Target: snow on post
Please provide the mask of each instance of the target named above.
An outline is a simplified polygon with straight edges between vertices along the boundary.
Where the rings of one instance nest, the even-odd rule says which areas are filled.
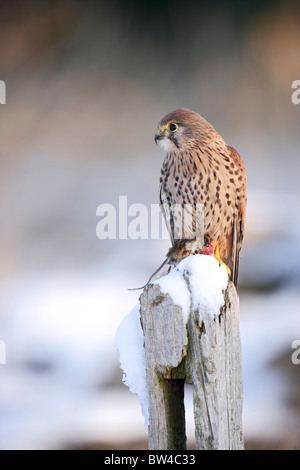
[[[144,338],[142,342],[140,328],[135,343],[139,346],[131,356],[132,362],[127,352],[133,347],[122,347],[122,336],[129,337],[128,327],[122,334],[117,334],[122,367],[131,390],[139,394],[149,434],[149,449],[166,450],[172,449],[181,450],[186,448],[184,397],[184,382],[193,383],[193,393],[196,449],[226,449],[239,450],[244,448],[242,426],[242,402],[243,398],[240,331],[239,324],[239,302],[235,287],[228,279],[227,271],[214,257],[203,255],[195,255],[184,259],[167,275],[147,286],[140,297],[140,319]],[[132,331],[137,330],[137,310],[135,310],[135,326]]]

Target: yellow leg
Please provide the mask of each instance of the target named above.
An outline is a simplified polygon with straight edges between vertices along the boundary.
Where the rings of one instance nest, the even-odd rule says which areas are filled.
[[[232,273],[231,272],[231,271],[225,263],[221,260],[219,250],[219,246],[218,244],[214,250],[214,257],[218,260],[219,264],[224,266],[225,267],[228,274]]]

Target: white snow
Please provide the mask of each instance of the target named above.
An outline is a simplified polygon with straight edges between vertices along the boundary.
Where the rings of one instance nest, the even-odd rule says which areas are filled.
[[[140,317],[140,307],[138,303],[125,318],[121,322],[117,330],[115,339],[116,345],[120,355],[120,361],[121,367],[124,372],[123,379],[124,384],[128,386],[132,393],[137,393],[139,398],[142,409],[142,413],[145,419],[145,427],[148,427],[148,394],[146,378],[146,366],[143,331],[141,326]]]
[[[160,287],[162,293],[170,295],[174,303],[182,308],[182,313],[186,324],[189,316],[190,308],[190,294],[185,280],[181,268],[182,264],[185,260],[184,259],[181,263],[168,274],[153,282],[153,284],[158,284]]]
[[[194,309],[199,311],[199,320],[203,319],[207,314],[213,317],[219,314],[220,309],[224,304],[224,296],[223,292],[226,288],[228,283],[228,277],[227,272],[224,266],[219,264],[214,257],[206,255],[192,255],[181,261],[168,275],[161,278],[154,282],[160,286],[162,292],[171,296],[175,304],[180,305],[182,309],[185,322],[189,321],[188,320],[191,304]],[[189,275],[189,288],[185,279]]]

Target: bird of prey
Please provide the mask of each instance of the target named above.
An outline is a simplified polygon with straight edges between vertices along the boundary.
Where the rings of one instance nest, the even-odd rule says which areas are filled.
[[[197,113],[187,109],[178,109],[168,114],[160,121],[154,142],[159,142],[166,152],[161,171],[160,184],[160,203],[170,235],[172,243],[172,247],[168,254],[168,258],[175,264],[190,254],[197,253],[211,254],[211,247],[214,256],[226,267],[232,281],[236,286],[238,278],[239,255],[244,237],[247,190],[246,174],[243,160],[235,149],[227,144],[210,123]],[[203,243],[200,247],[196,221],[199,206],[204,216],[202,234]],[[181,217],[186,206],[189,221],[185,222],[185,216]]]

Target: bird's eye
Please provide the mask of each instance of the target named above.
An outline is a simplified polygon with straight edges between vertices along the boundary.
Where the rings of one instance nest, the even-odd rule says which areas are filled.
[[[170,132],[174,132],[178,130],[178,125],[175,123],[168,123],[167,127],[166,125],[167,130],[172,131]]]

